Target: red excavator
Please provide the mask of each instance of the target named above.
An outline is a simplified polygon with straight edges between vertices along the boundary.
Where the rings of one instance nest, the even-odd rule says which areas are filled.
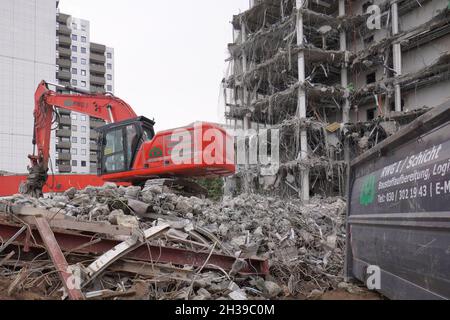
[[[35,95],[33,154],[29,156],[31,163],[27,180],[20,187],[20,192],[37,197],[41,196],[48,177],[50,154],[50,143],[52,126],[59,118],[58,108],[80,113],[105,120],[108,124],[97,129],[99,133],[98,174],[105,181],[130,183],[134,185],[143,185],[148,180],[156,178],[186,187],[190,184],[186,178],[213,176],[226,176],[235,173],[233,140],[222,127],[207,123],[198,123],[182,128],[169,130],[155,134],[154,121],[142,116],[138,117],[127,103],[111,94],[96,94],[70,87],[52,84],[42,81],[37,88]],[[61,94],[49,89],[49,84],[72,93],[70,94]]]

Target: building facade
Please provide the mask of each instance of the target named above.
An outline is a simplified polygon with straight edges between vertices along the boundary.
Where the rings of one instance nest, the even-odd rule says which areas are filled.
[[[55,28],[57,4],[57,0],[2,0],[0,8],[0,140],[0,170],[16,173],[25,173],[29,162],[27,156],[33,152],[32,144],[33,126],[34,93],[38,84],[42,80],[55,82],[55,47],[56,39]]]
[[[89,21],[72,17],[72,16],[58,12],[57,17],[57,70],[56,77],[60,85],[69,86],[96,93],[114,92],[114,50],[103,45],[91,41]],[[54,134],[56,145],[56,151],[54,159],[54,166],[57,173],[97,173],[97,168],[98,134],[94,129],[105,124],[103,120],[92,118],[86,115],[59,109],[60,119],[58,129]]]
[[[311,194],[335,192],[344,195],[346,165],[349,159],[361,150],[366,150],[394,132],[411,117],[450,99],[450,4],[448,0],[397,1],[381,0],[327,0],[315,1],[293,0],[252,0],[249,10],[233,17],[232,23],[234,35],[233,43],[229,44],[230,60],[229,72],[224,81],[226,116],[230,124],[240,125],[245,129],[254,128],[258,129],[275,128],[280,129],[280,173],[271,180],[277,184],[276,188],[298,193],[301,198],[308,200]],[[254,167],[243,172],[256,176],[262,175]]]

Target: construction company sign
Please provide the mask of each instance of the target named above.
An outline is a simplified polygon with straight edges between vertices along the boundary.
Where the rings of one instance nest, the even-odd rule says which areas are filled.
[[[450,200],[450,139],[446,142],[441,130],[436,130],[393,151],[386,155],[358,168],[351,195],[351,214],[401,213],[410,212],[431,212],[448,211],[448,204]]]

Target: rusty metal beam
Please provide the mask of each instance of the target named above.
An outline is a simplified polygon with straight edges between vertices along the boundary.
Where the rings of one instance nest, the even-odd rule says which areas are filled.
[[[71,280],[73,276],[69,269],[69,266],[60,248],[53,232],[48,223],[46,219],[41,217],[36,217],[36,226],[38,230],[42,240],[53,263],[57,271],[70,299],[73,300],[84,300],[84,296],[80,289],[75,287],[71,285],[72,281]]]
[[[189,265],[195,267],[202,267],[207,262],[205,269],[212,269],[217,266],[227,271],[231,270],[236,258],[231,256],[216,254],[212,254],[208,260],[209,253],[199,252],[181,249],[147,245],[144,245],[127,254],[124,258],[134,260],[157,263],[169,263],[180,266]],[[68,231],[54,230],[54,235],[62,251],[67,252],[94,255],[99,256],[115,247],[120,241],[104,239],[97,243],[88,244],[92,241],[92,237]],[[267,275],[269,272],[268,259],[252,258],[250,259],[245,259],[248,265],[239,273],[253,275]],[[0,236],[4,238],[9,238],[19,230],[22,226],[0,219]],[[33,230],[33,237],[36,242],[26,242],[26,236],[23,234],[16,239],[15,244],[22,245],[38,248],[44,244],[38,232]]]

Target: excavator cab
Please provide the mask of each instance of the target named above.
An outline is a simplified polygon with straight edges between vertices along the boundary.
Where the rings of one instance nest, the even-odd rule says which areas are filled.
[[[141,117],[110,124],[96,129],[99,133],[99,147],[100,145],[98,174],[99,176],[110,174],[128,171],[132,169],[134,163],[139,150],[142,144],[153,139],[155,135],[154,128],[154,121],[142,116]]]

